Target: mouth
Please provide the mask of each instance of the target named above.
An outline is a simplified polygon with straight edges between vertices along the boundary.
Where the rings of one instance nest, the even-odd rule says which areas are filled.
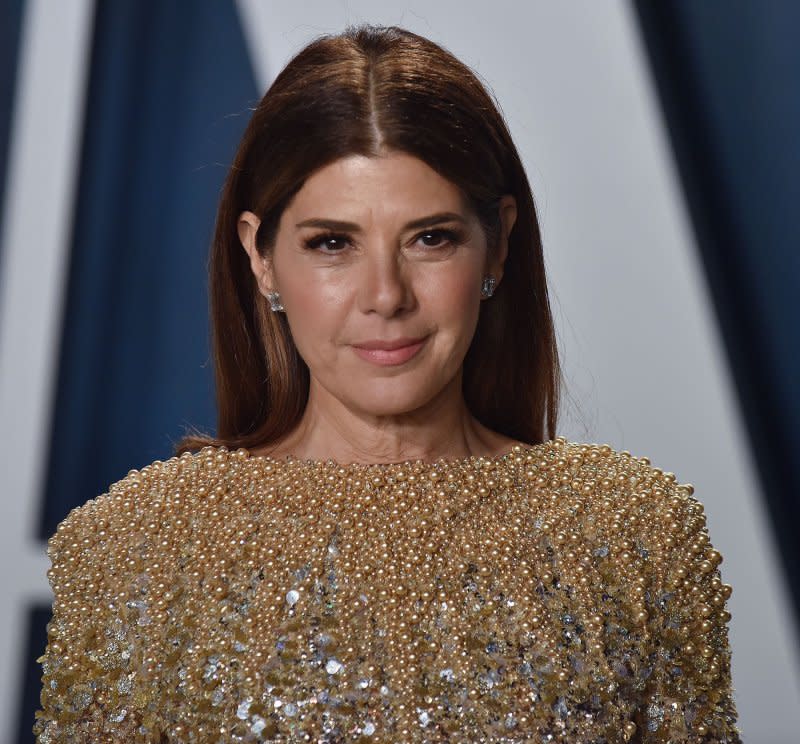
[[[390,349],[368,348],[356,346],[352,346],[353,350],[360,358],[380,366],[394,366],[403,364],[415,357],[427,342],[428,336],[418,341],[402,346]]]

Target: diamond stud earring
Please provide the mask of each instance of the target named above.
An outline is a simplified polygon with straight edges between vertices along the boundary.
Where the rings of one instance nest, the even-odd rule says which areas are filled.
[[[482,297],[492,297],[496,283],[496,281],[493,275],[489,274],[483,280],[481,291]]]
[[[269,301],[271,310],[274,312],[284,311],[284,308],[280,301],[280,296],[278,292],[268,292],[266,296]]]

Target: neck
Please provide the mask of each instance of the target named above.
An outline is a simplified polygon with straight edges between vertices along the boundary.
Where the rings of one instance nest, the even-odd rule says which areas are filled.
[[[380,415],[350,408],[325,390],[312,379],[307,406],[299,425],[279,442],[266,447],[258,453],[280,458],[288,454],[298,459],[333,460],[344,463],[387,463],[419,459],[431,462],[442,456],[448,459],[473,456],[496,456],[509,450],[516,440],[489,430],[470,414],[461,392],[461,378],[460,374],[442,393],[423,406],[413,411]]]

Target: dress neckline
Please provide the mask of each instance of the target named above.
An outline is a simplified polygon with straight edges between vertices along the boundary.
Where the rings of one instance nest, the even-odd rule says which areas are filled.
[[[255,454],[245,448],[238,449],[239,454],[251,462],[274,466],[286,465],[295,467],[335,469],[344,468],[349,470],[368,471],[416,467],[445,468],[460,466],[466,466],[500,464],[512,459],[516,454],[524,456],[545,451],[557,445],[566,443],[566,437],[559,436],[536,444],[517,442],[504,452],[496,455],[472,455],[448,459],[443,456],[427,461],[420,458],[389,462],[366,463],[362,462],[343,463],[333,459],[320,459],[302,458],[289,454],[278,457],[266,454]],[[219,452],[237,452],[224,447],[211,447],[212,450]]]

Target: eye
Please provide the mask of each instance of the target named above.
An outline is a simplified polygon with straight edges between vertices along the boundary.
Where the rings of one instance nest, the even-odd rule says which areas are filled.
[[[460,242],[463,237],[459,234],[450,230],[440,229],[429,230],[419,235],[417,239],[424,239],[430,236],[437,238],[436,245],[426,245],[430,248],[437,248],[449,244],[454,244]]]
[[[318,235],[305,241],[305,247],[312,250],[319,248],[323,244],[335,241],[343,243],[347,240],[347,237],[343,235],[334,233],[327,232]]]
[[[423,242],[424,248],[435,249],[462,242],[464,238],[460,233],[445,229],[432,229],[418,234],[415,239],[415,243],[420,240],[431,242]],[[325,232],[306,240],[304,244],[307,249],[314,250],[324,247],[323,253],[333,254],[342,252],[340,251],[348,241],[347,235],[330,232]]]

